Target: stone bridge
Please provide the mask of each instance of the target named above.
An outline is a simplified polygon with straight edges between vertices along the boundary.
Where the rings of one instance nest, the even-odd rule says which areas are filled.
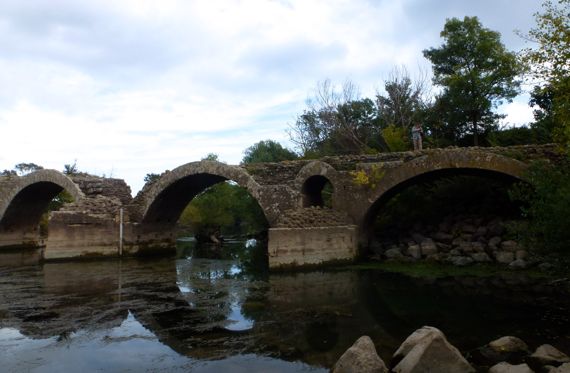
[[[158,180],[146,184],[136,197],[132,198],[130,189],[123,180],[104,178],[87,175],[66,176],[55,170],[42,170],[23,176],[0,177],[0,249],[41,246],[43,259],[101,256],[131,255],[172,252],[176,240],[175,225],[183,209],[195,196],[214,184],[230,179],[244,188],[256,199],[264,213],[268,224],[268,253],[270,267],[318,265],[326,262],[355,259],[359,246],[366,246],[372,222],[385,202],[404,188],[427,179],[449,175],[474,174],[493,178],[522,179],[530,161],[537,159],[556,159],[558,155],[553,145],[494,148],[453,148],[372,155],[326,157],[318,160],[304,160],[234,166],[214,161],[191,162],[162,174]],[[64,190],[73,198],[73,202],[65,204],[60,210],[49,212],[48,232],[40,232],[39,223],[51,200]],[[322,192],[328,182],[332,187],[332,206],[324,207]],[[360,183],[355,180],[359,177],[369,182]]]

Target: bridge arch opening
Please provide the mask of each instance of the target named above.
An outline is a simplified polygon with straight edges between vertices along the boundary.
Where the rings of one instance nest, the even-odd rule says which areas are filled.
[[[192,255],[217,259],[238,249],[236,241],[254,238],[264,242],[269,224],[259,201],[256,186],[248,175],[237,167],[229,166],[217,162],[203,161],[183,166],[160,178],[152,188],[147,191],[148,207],[142,218],[143,233],[139,239],[154,244],[157,238],[162,240],[163,247],[182,247],[192,251]],[[264,250],[264,258],[267,262],[267,250]],[[215,250],[207,245],[217,245]],[[184,241],[176,240],[183,237]]]
[[[9,197],[0,208],[0,247],[39,247],[44,245],[44,241],[48,235],[48,215],[50,211],[57,210],[67,203],[77,200],[82,194],[77,186],[65,176],[55,171],[43,170],[22,177],[13,189],[8,193]]]
[[[333,185],[328,178],[322,175],[314,175],[307,178],[303,184],[301,192],[303,197],[303,207],[310,207],[314,206],[319,207],[325,207],[332,208],[333,203],[332,198],[334,191]]]
[[[399,248],[403,252],[412,244],[420,245],[422,239],[434,241],[435,236],[438,240],[438,247],[448,251],[455,247],[453,239],[478,241],[487,246],[488,240],[494,236],[505,234],[507,225],[520,218],[520,206],[510,200],[508,193],[513,184],[522,180],[510,175],[495,171],[479,169],[461,168],[463,169],[443,169],[424,173],[403,181],[382,193],[370,207],[363,219],[362,230],[363,243],[368,246],[369,254],[384,252],[389,248]]]

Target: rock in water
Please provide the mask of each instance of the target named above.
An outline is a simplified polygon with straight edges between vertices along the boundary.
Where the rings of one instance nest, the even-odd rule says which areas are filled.
[[[565,354],[554,347],[548,344],[540,345],[533,354],[527,358],[527,362],[533,369],[538,370],[541,366],[548,365],[555,366],[560,366],[561,364],[570,362],[570,357]]]
[[[462,373],[475,372],[474,368],[469,364],[457,349],[449,343],[442,332],[435,327],[424,326],[413,333],[404,341],[398,350],[394,354],[394,362],[398,362],[392,371],[398,373],[412,373],[433,372]]]
[[[519,338],[512,336],[505,336],[491,342],[488,344],[490,348],[497,352],[505,353],[520,352],[524,353],[528,352],[528,346],[524,341]]]
[[[570,363],[565,363],[558,367],[557,368],[553,367],[549,370],[548,369],[548,373],[570,373]]]
[[[387,373],[388,369],[382,359],[378,356],[373,341],[367,336],[362,336],[341,356],[332,369],[332,373]]]

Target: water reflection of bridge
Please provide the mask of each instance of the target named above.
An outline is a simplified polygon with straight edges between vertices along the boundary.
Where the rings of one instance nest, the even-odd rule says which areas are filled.
[[[490,290],[491,280],[443,281],[434,286],[434,281],[418,280],[363,271],[311,272],[292,274],[273,274],[265,279],[257,279],[240,271],[233,261],[193,260],[171,260],[75,263],[49,263],[39,267],[26,267],[15,270],[3,269],[0,278],[0,327],[15,328],[30,338],[65,337],[80,330],[106,330],[123,324],[130,313],[139,323],[154,334],[159,341],[182,355],[198,359],[219,359],[238,354],[250,353],[272,356],[287,360],[300,360],[310,364],[329,367],[361,334],[371,335],[380,353],[387,357],[408,334],[424,323],[434,324],[446,330],[446,334],[461,347],[473,347],[470,340],[462,341],[468,328],[468,338],[491,339],[478,333],[496,334],[513,327],[504,322],[504,315],[519,312],[519,319],[512,320],[543,328],[538,319],[530,323],[520,311],[521,304],[532,312],[536,300],[531,296],[512,301],[512,288]],[[503,324],[492,331],[488,325],[498,320]],[[493,320],[494,307],[504,307]],[[519,280],[521,288],[528,287],[528,280]]]

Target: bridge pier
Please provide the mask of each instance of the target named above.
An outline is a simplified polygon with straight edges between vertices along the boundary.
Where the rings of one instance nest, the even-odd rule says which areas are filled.
[[[353,225],[341,226],[314,227],[302,228],[270,228],[268,234],[268,245],[269,265],[270,269],[289,268],[308,266],[315,266],[341,262],[350,262],[356,259],[358,251],[357,227]]]
[[[45,239],[40,235],[39,226],[22,226],[10,228],[0,228],[0,248],[4,249],[19,248],[39,248],[45,246]]]

